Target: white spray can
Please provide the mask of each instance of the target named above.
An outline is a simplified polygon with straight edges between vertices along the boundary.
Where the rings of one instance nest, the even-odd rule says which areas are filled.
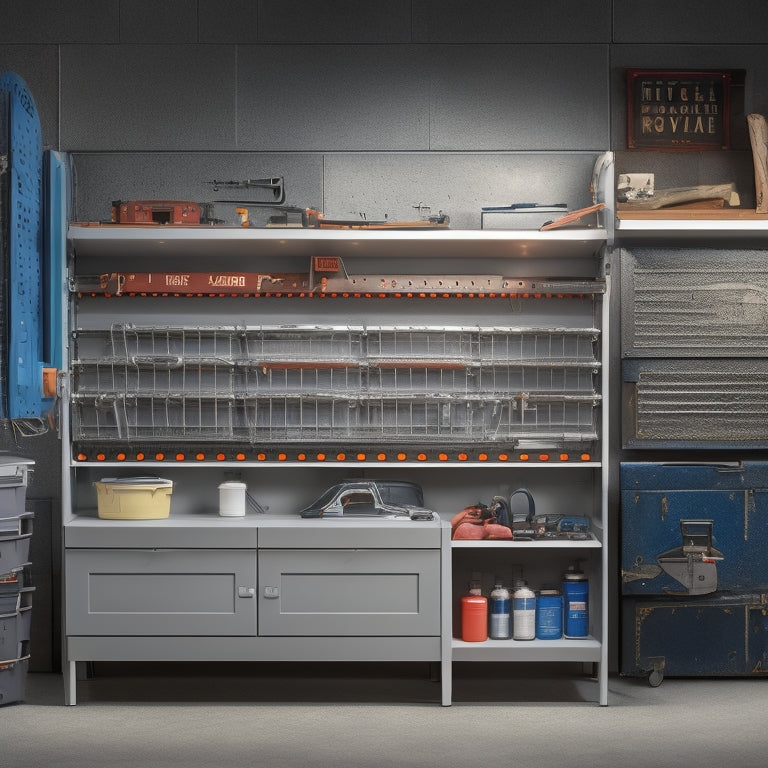
[[[508,639],[511,633],[510,596],[509,590],[503,586],[500,582],[496,582],[493,590],[490,596],[490,621],[489,636],[493,639]]]
[[[535,636],[536,614],[536,596],[533,590],[529,588],[524,580],[520,580],[516,584],[513,596],[513,617],[514,623],[513,640],[533,640]]]

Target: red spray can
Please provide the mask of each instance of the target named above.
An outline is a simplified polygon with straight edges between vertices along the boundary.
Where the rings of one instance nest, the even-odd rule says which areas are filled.
[[[488,640],[488,601],[486,597],[475,595],[468,595],[461,598],[461,616],[462,640],[466,642],[482,642]]]

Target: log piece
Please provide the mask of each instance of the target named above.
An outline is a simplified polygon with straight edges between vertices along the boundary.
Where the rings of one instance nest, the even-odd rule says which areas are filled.
[[[756,213],[768,213],[768,129],[765,116],[757,114],[749,114],[747,118],[753,157],[756,197]]]
[[[656,210],[664,207],[683,204],[700,200],[721,199],[729,206],[736,207],[741,203],[734,183],[713,185],[700,185],[656,190],[653,196],[643,199],[622,204],[623,210]]]

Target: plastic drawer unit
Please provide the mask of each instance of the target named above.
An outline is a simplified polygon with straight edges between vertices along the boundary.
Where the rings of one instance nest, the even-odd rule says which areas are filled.
[[[12,517],[0,518],[0,575],[10,574],[15,570],[22,567],[28,562],[30,543],[32,532],[33,513],[29,512]]]
[[[32,596],[35,587],[23,586],[28,583],[27,568],[0,576],[0,706],[21,701],[24,697],[27,670],[28,666],[31,624]]]

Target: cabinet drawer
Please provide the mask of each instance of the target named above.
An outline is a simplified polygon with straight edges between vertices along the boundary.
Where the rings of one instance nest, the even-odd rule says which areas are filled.
[[[65,574],[67,585],[66,625],[68,635],[248,635],[256,634],[256,551],[229,550],[67,550],[65,554]]]
[[[312,636],[434,636],[440,633],[440,551],[432,550],[259,550],[259,635]]]

